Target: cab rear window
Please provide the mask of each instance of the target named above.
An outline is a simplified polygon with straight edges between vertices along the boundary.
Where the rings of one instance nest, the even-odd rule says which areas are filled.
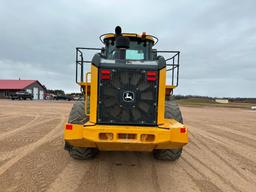
[[[137,50],[127,49],[126,52],[126,59],[129,60],[144,60],[144,51],[142,50]]]

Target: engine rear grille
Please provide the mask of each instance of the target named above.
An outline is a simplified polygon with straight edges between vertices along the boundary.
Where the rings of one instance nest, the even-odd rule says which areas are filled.
[[[106,68],[100,69],[99,82],[99,90],[98,119],[98,123],[105,124],[115,124],[148,125],[156,125],[157,107],[158,81],[158,72],[152,73],[155,74],[154,78],[148,77],[148,71],[141,69],[125,69]],[[111,71],[107,75],[110,78],[106,78],[106,71],[107,70]],[[101,75],[101,70],[105,73]]]

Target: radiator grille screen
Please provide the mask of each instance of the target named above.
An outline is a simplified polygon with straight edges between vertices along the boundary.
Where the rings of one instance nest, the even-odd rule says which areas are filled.
[[[148,125],[156,125],[157,109],[158,79],[158,72],[153,72],[154,77],[149,77],[149,75],[152,75],[152,71],[148,71],[139,69],[123,69],[105,68],[103,69],[99,69],[99,94],[98,113],[97,117],[98,119],[98,123],[105,124],[115,124]]]

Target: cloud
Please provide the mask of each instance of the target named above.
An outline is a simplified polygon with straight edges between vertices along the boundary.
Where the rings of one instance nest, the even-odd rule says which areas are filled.
[[[180,85],[175,93],[184,94],[192,94],[216,96],[234,96],[256,97],[256,74],[256,59],[255,55],[256,45],[256,14],[255,10],[256,2],[252,0],[242,1],[233,1],[229,0],[219,1],[205,1],[201,0],[187,1],[145,1],[126,0],[121,2],[116,0],[104,1],[86,1],[82,0],[74,1],[63,0],[57,1],[38,1],[26,0],[21,2],[12,0],[8,1],[0,0],[0,78],[10,79],[14,78],[31,79],[37,79],[50,88],[59,88],[69,91],[79,91],[79,87],[74,83],[75,73],[75,47],[79,46],[94,47],[102,47],[98,37],[102,33],[113,32],[116,25],[121,25],[126,32],[145,32],[158,36],[160,40],[157,48],[163,50],[181,50],[181,58]]]

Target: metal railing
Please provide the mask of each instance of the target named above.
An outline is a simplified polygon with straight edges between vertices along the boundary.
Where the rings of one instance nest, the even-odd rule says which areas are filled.
[[[155,52],[163,54],[164,57],[166,62],[166,70],[167,72],[166,77],[168,77],[168,73],[171,73],[171,86],[173,86],[177,87],[179,82],[179,78],[180,56],[180,51],[157,51]]]
[[[76,82],[76,83],[81,84],[79,83],[84,82],[84,64],[88,63],[89,65],[91,62],[91,60],[84,60],[84,54],[86,50],[89,51],[100,51],[103,49],[97,48],[91,48],[77,47],[76,50],[76,80],[75,78]],[[80,67],[80,82],[78,78],[79,74],[78,71]]]
[[[171,73],[171,86],[173,86],[177,87],[179,82],[179,78],[180,56],[180,51],[156,51],[157,54],[160,54],[159,53],[164,56],[166,63],[166,69],[167,73],[166,77],[168,78],[168,73]],[[76,50],[76,83],[80,84],[84,82],[84,75],[86,74],[84,70],[84,64],[91,64],[91,60],[84,60],[84,53],[87,51],[101,52],[102,50],[102,48],[91,48],[77,47]],[[79,72],[77,71],[80,71],[80,80],[79,79]]]

